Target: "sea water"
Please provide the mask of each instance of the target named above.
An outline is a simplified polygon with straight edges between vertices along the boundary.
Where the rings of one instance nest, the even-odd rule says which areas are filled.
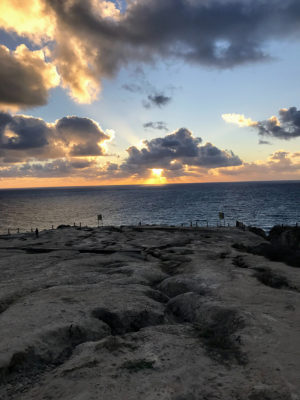
[[[275,224],[293,224],[300,223],[300,181],[295,182],[257,182],[181,184],[154,186],[113,186],[30,189],[0,189],[0,232],[5,234],[9,228],[12,234],[19,228],[21,232],[28,231],[32,228],[47,229],[63,224],[97,226],[97,215],[102,214],[104,225],[136,225],[140,223],[145,224],[162,224],[179,226],[183,224],[188,227],[191,222],[200,226],[216,226],[217,224],[234,225],[236,220],[268,230]],[[219,212],[224,212],[225,221],[219,219]]]

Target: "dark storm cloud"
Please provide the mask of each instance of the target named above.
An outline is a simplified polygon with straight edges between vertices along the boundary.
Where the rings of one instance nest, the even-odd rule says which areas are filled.
[[[165,122],[161,121],[154,122],[150,121],[151,122],[144,123],[143,126],[146,129],[150,129],[161,130],[168,131],[168,130],[167,126]]]
[[[24,45],[19,46],[15,52],[11,52],[4,46],[0,45],[0,106],[7,108],[11,107],[18,108],[26,108],[34,106],[39,106],[47,103],[49,89],[58,85],[58,76],[54,67],[44,61],[40,54],[33,53]]]
[[[73,117],[65,117],[52,124],[47,123],[41,119],[22,115],[13,115],[4,112],[0,112],[0,158],[2,158],[2,162],[19,162],[31,158],[43,159],[52,158],[63,157],[67,155],[76,157],[87,156],[96,156],[103,155],[104,152],[100,145],[106,140],[110,139],[109,135],[103,132],[99,125],[91,119],[72,116]]]
[[[258,131],[259,135],[264,136],[269,136],[274,137],[280,139],[289,140],[300,136],[300,111],[296,107],[292,107],[288,109],[281,109],[279,112],[279,120],[275,117],[271,117],[270,119],[264,121],[260,121],[254,126]]]
[[[137,147],[133,146],[128,149],[128,157],[125,162],[121,165],[121,169],[138,173],[144,169],[161,168],[169,170],[181,168],[182,164],[189,166],[194,166],[208,168],[212,168],[241,165],[242,163],[239,157],[235,155],[230,151],[221,150],[209,143],[201,146],[202,139],[194,137],[190,131],[183,127],[175,132],[162,138],[156,138],[149,141],[144,141],[144,146],[140,151]]]
[[[125,13],[117,20],[100,17],[94,13],[90,2],[77,0],[70,2],[62,2],[58,0],[47,0],[48,5],[56,14],[62,25],[76,36],[80,36],[91,42],[99,50],[98,67],[104,75],[110,75],[118,70],[120,66],[132,61],[152,61],[156,56],[175,57],[189,62],[225,68],[250,62],[255,62],[268,59],[268,55],[264,52],[263,47],[266,41],[291,36],[295,37],[300,31],[300,5],[299,0],[271,0],[267,1],[259,0],[247,1],[241,0],[215,1],[173,0],[142,0],[130,2]]]

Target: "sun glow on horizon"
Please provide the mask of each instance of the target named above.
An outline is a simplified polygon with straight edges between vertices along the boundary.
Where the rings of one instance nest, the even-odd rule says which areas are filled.
[[[163,169],[159,169],[153,168],[151,171],[152,177],[146,180],[145,184],[155,185],[158,184],[163,184],[167,183],[167,179],[166,178],[162,176],[164,170]]]
[[[152,175],[156,177],[161,177],[163,170],[164,169],[155,169],[155,168],[150,171],[152,171]]]

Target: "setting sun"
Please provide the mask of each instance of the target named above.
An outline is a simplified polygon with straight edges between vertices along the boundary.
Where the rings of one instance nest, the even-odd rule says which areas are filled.
[[[167,183],[167,179],[166,178],[162,176],[164,170],[162,169],[157,169],[153,168],[155,169],[151,169],[151,177],[144,183],[146,184],[155,185],[159,184],[163,184]]]
[[[164,169],[152,169],[152,175],[156,177],[161,177],[163,170]]]

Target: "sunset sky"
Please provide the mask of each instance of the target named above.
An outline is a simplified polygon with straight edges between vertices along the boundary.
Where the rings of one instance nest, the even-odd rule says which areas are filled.
[[[158,184],[169,183],[300,179],[300,78],[300,0],[77,0],[0,0],[0,188],[124,184]]]

